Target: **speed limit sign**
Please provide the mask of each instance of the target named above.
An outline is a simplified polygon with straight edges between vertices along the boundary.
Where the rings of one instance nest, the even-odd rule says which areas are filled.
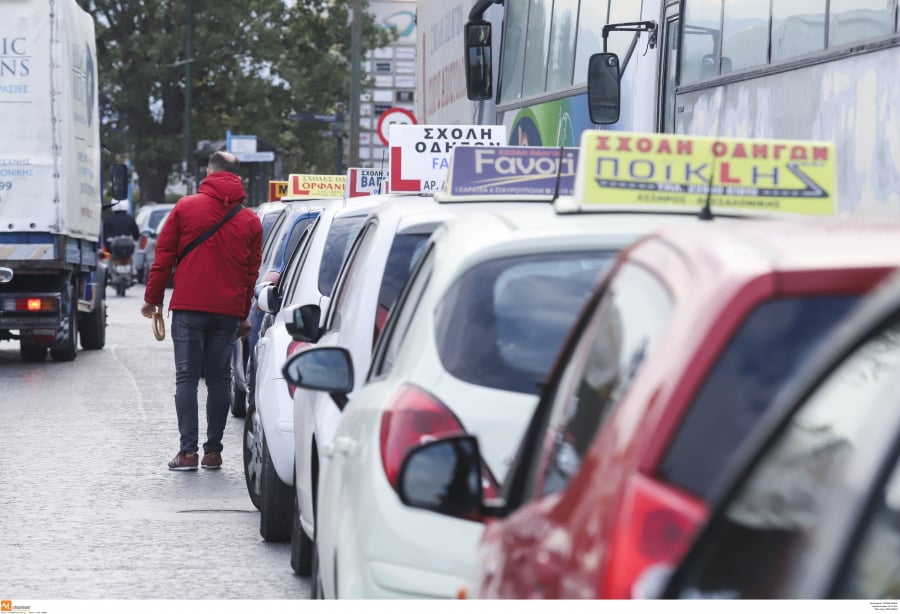
[[[379,118],[377,125],[377,132],[380,139],[385,146],[389,146],[388,135],[390,124],[410,124],[408,125],[418,124],[412,112],[402,108],[394,107],[383,112]]]

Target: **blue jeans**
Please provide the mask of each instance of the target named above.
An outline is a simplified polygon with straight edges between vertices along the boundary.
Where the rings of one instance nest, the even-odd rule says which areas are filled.
[[[207,417],[207,440],[203,445],[204,452],[222,452],[222,439],[230,406],[231,368],[230,359],[240,320],[236,317],[195,311],[174,310],[172,317],[172,328],[176,373],[175,403],[180,435],[180,449],[182,453],[198,452],[198,385],[202,370],[206,381],[207,393],[206,409]]]

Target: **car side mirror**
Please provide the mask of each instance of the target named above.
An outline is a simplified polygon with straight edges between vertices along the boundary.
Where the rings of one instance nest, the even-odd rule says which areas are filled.
[[[128,188],[129,182],[128,173],[129,175],[128,166],[124,164],[114,164],[112,168],[111,195],[114,200],[120,201],[126,199],[128,195]]]
[[[492,41],[491,24],[483,20],[466,22],[465,29],[465,51],[467,96],[469,100],[489,100],[493,97],[492,76]]]
[[[352,391],[354,382],[354,373],[352,359],[347,349],[339,346],[315,346],[300,351],[287,360],[282,369],[285,379],[291,384],[297,387],[330,393],[339,408],[343,409],[347,402],[346,394]]]
[[[278,295],[276,287],[272,285],[267,285],[261,289],[258,296],[257,304],[260,309],[266,313],[275,314],[280,310],[280,298]]]
[[[317,342],[320,336],[320,329],[321,309],[318,305],[311,304],[307,305],[299,306],[287,310],[283,317],[284,323],[287,331],[295,341],[301,341],[311,343]]]
[[[614,53],[598,53],[589,57],[587,91],[590,120],[594,123],[603,125],[616,123],[619,119],[621,103],[619,57]]]
[[[409,507],[431,511],[444,515],[472,520],[480,520],[483,515],[482,463],[477,439],[471,436],[450,436],[415,447],[405,457],[398,475],[398,493],[402,502]]]

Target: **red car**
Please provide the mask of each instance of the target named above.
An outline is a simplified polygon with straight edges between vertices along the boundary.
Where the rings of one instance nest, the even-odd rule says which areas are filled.
[[[463,486],[481,484],[477,439],[463,436],[426,444],[409,453],[401,474],[400,497],[409,505],[451,515],[483,518],[487,525],[479,554],[481,577],[474,578],[470,593],[485,598],[630,598],[652,594],[665,567],[680,559],[707,515],[708,497],[726,462],[779,391],[855,303],[900,264],[900,223],[832,218],[789,221],[715,220],[708,225],[672,227],[641,240],[623,253],[595,290],[561,352],[497,501],[483,501],[480,489]],[[448,479],[445,490],[403,479],[428,465],[432,475]]]

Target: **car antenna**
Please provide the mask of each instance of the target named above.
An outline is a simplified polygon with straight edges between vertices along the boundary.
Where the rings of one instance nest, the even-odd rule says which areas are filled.
[[[564,146],[561,145],[559,149],[560,150],[560,154],[557,166],[557,171],[553,197],[551,203],[555,202],[559,196],[559,192],[561,180],[561,175],[563,162],[564,150]]]
[[[713,163],[711,166],[709,179],[707,183],[707,189],[705,202],[698,215],[698,219],[710,221],[714,219],[711,209],[711,202],[715,172],[715,163],[718,157],[716,151],[716,147],[712,147]],[[717,119],[716,132],[716,139],[718,139],[719,129],[718,121]]]

